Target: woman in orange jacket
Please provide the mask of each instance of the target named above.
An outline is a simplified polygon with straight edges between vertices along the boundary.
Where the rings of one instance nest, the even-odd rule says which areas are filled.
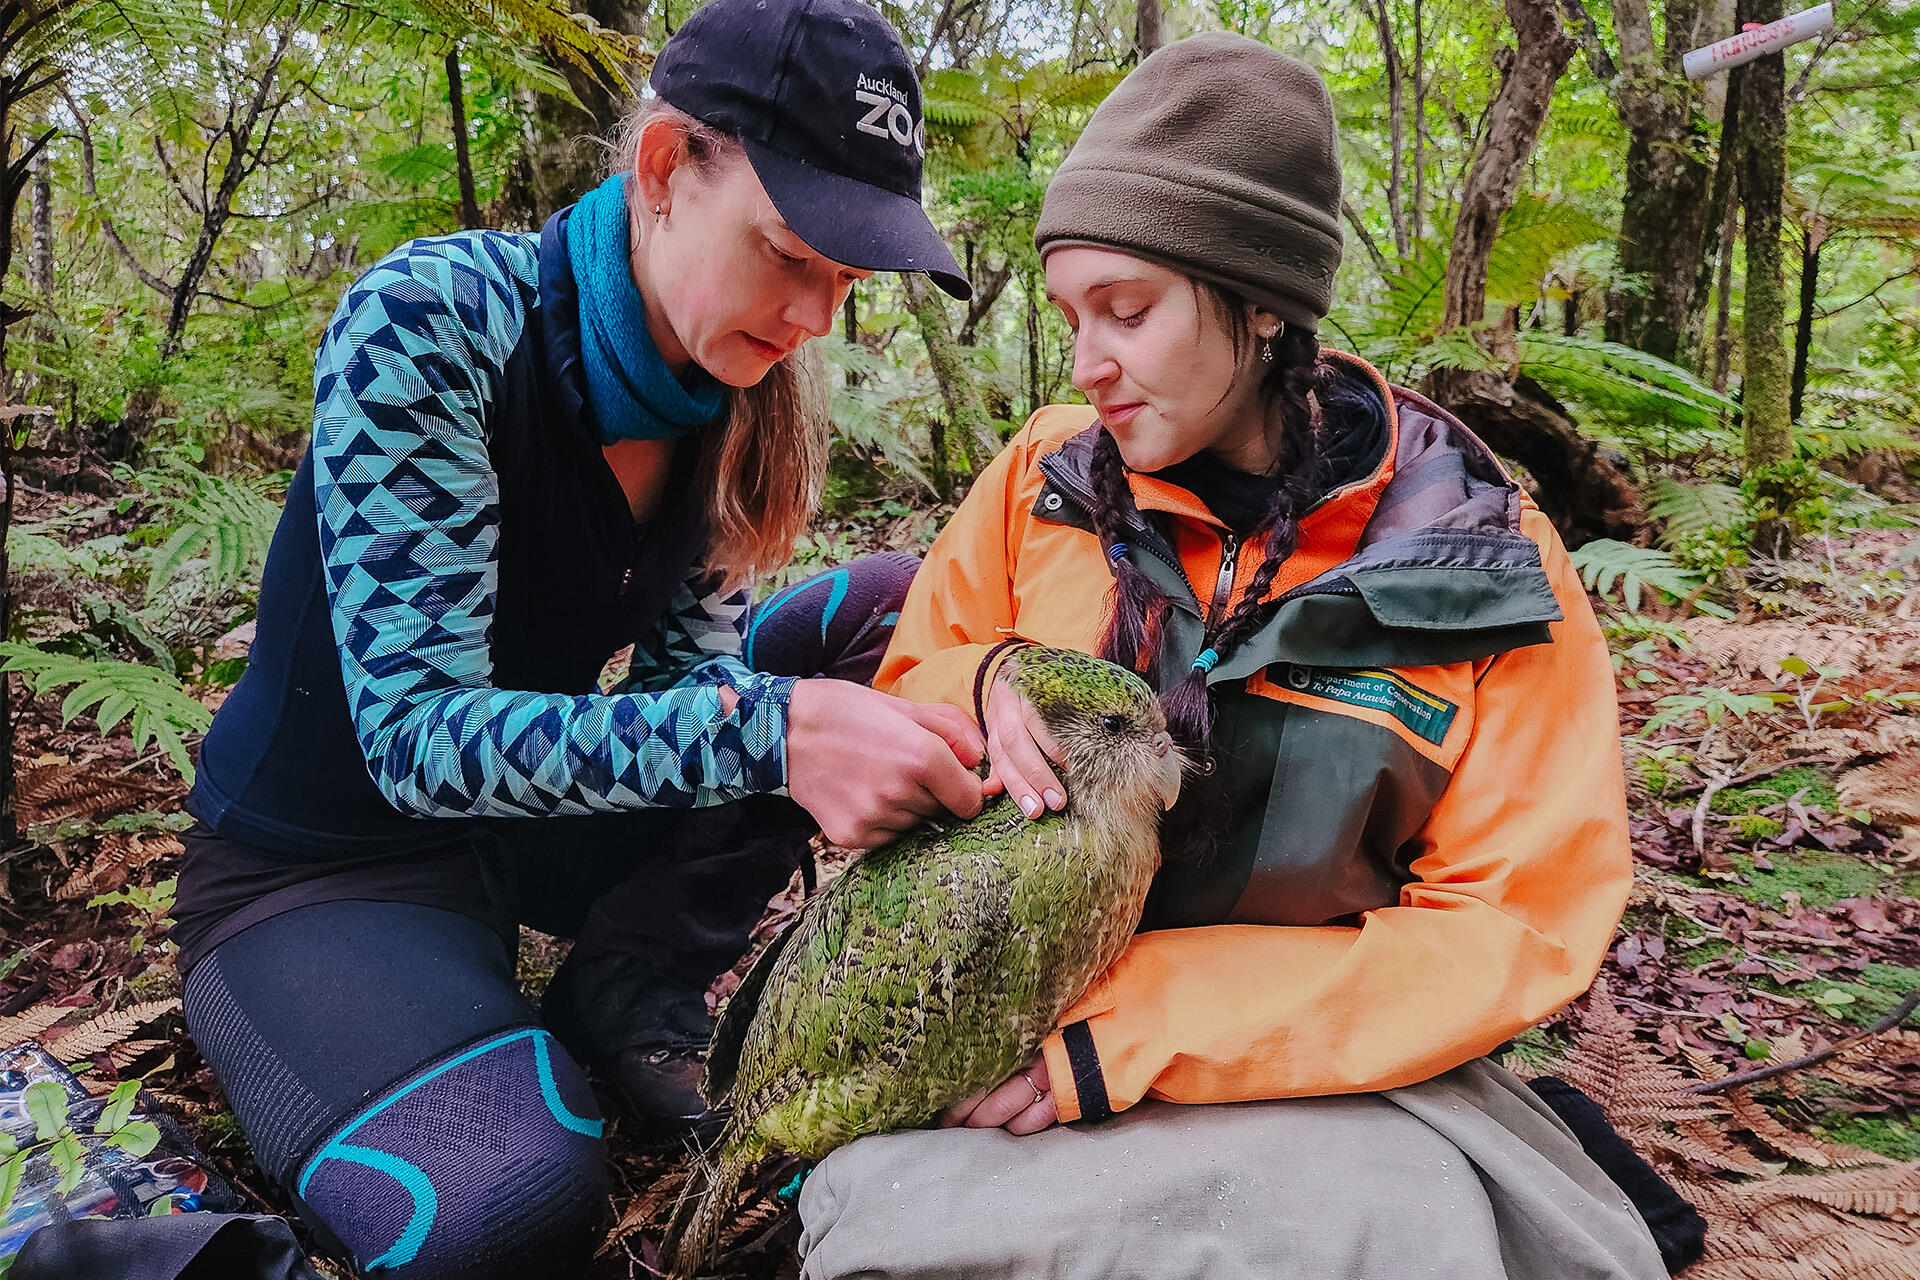
[[[1049,189],[1037,232],[1050,296],[1076,334],[1073,381],[1091,403],[1041,409],[980,478],[918,574],[876,687],[979,715],[998,782],[1034,817],[1066,803],[1044,733],[1019,695],[994,678],[1001,654],[1023,642],[1084,648],[1148,673],[1201,772],[1166,823],[1165,860],[1138,936],[1024,1071],[949,1110],[942,1129],[861,1140],[827,1158],[802,1190],[804,1275],[1657,1277],[1665,1272],[1646,1226],[1550,1111],[1485,1055],[1586,989],[1607,947],[1631,878],[1610,658],[1578,579],[1551,527],[1478,440],[1441,408],[1316,342],[1339,257],[1339,177],[1329,95],[1313,71],[1250,40],[1218,33],[1172,44],[1143,63],[1100,108]]]

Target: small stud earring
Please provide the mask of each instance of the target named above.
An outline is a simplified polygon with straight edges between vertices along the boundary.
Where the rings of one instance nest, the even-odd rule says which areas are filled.
[[[653,208],[654,215],[661,215],[663,212],[663,207],[657,203]]]

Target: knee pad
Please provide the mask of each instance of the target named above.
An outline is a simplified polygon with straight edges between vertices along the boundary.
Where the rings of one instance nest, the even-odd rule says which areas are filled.
[[[775,593],[751,611],[742,657],[753,669],[781,675],[824,676],[869,684],[879,666],[920,561],[913,553],[896,551],[872,554],[820,573]]]
[[[327,1137],[303,1163],[294,1187],[304,1212],[365,1271],[407,1280],[572,1275],[586,1266],[608,1196],[601,1119],[582,1071],[543,1028],[522,1028],[497,1033],[422,1068],[375,1098]]]

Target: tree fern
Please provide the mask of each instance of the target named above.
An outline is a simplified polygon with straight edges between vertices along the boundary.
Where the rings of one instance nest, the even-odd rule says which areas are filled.
[[[1743,500],[1737,487],[1710,481],[1688,484],[1666,477],[1657,477],[1649,487],[1649,515],[1665,523],[1660,540],[1670,549],[1712,539],[1715,535],[1740,523],[1745,515]]]
[[[1530,195],[1520,197],[1504,219],[1488,264],[1487,297],[1488,305],[1524,305],[1538,298],[1541,283],[1556,259],[1576,248],[1606,238],[1612,232],[1598,220],[1568,204]]]
[[[1519,337],[1522,369],[1555,394],[1606,419],[1638,441],[1657,435],[1668,447],[1664,452],[1737,449],[1737,437],[1726,424],[1737,410],[1733,402],[1680,367],[1621,344],[1541,330],[1524,330]]]
[[[1618,590],[1628,609],[1638,613],[1646,587],[1650,587],[1669,597],[1685,598],[1705,583],[1705,575],[1678,563],[1670,552],[1637,546],[1611,539],[1596,539],[1569,553],[1587,588],[1606,596]]]
[[[65,578],[98,578],[104,571],[103,563],[87,542],[71,547],[49,532],[46,525],[23,525],[7,530],[6,551],[9,569],[14,573],[50,572]]]
[[[270,494],[275,477],[221,477],[204,472],[180,454],[167,457],[160,465],[131,477],[160,509],[156,527],[170,532],[151,565],[147,597],[150,601],[191,562],[203,558],[207,561],[206,590],[216,595],[257,578],[281,514],[282,504]]]
[[[194,774],[182,735],[204,731],[212,721],[208,708],[185,693],[178,681],[154,667],[111,660],[91,660],[45,651],[21,642],[0,642],[0,673],[19,673],[36,696],[71,687],[60,707],[63,725],[90,709],[103,736],[126,720],[138,752],[150,742],[158,742],[181,775],[191,781]]]

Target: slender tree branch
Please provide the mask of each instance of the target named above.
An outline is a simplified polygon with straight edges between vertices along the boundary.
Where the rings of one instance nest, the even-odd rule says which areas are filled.
[[[1873,299],[1887,286],[1920,274],[1920,266],[1918,266],[1885,278],[1869,292],[1851,301],[1829,309],[1822,310],[1817,313],[1819,318],[1824,319],[1839,314],[1852,307]]]
[[[325,191],[297,204],[283,209],[262,213],[254,213],[236,210],[231,212],[230,217],[235,220],[271,221],[293,217],[317,206],[327,203],[347,189],[346,184],[334,183]]]
[[[1389,266],[1377,244],[1364,224],[1351,201],[1343,198],[1342,203],[1342,212],[1371,259],[1375,267],[1383,276],[1389,272]]]
[[[142,282],[171,301],[175,293],[174,286],[150,271],[140,262],[122,237],[110,216],[101,210],[97,215],[108,239],[128,266]],[[87,119],[64,85],[61,93],[78,126],[81,145],[82,175],[85,190],[88,196],[97,202],[99,198],[96,181],[95,152]]]
[[[204,210],[196,205],[194,199],[183,178],[179,175],[165,149],[163,139],[156,133],[153,139],[154,150],[165,174],[192,212],[204,216]]]
[[[1812,72],[1826,52],[1836,43],[1845,37],[1846,29],[1837,23],[1821,37],[1786,96],[1788,101],[1798,100],[1804,93]],[[1848,26],[1857,24],[1880,5],[1880,0],[1868,0],[1867,4],[1850,19]]]
[[[1785,1062],[1738,1073],[1685,1087],[1681,1092],[1689,1094],[1709,1094],[1749,1085],[1819,1064],[1865,1041],[1895,1029],[1920,1007],[1920,988],[1909,992],[1889,1014],[1871,1027],[1844,1037],[1828,1047]]]

